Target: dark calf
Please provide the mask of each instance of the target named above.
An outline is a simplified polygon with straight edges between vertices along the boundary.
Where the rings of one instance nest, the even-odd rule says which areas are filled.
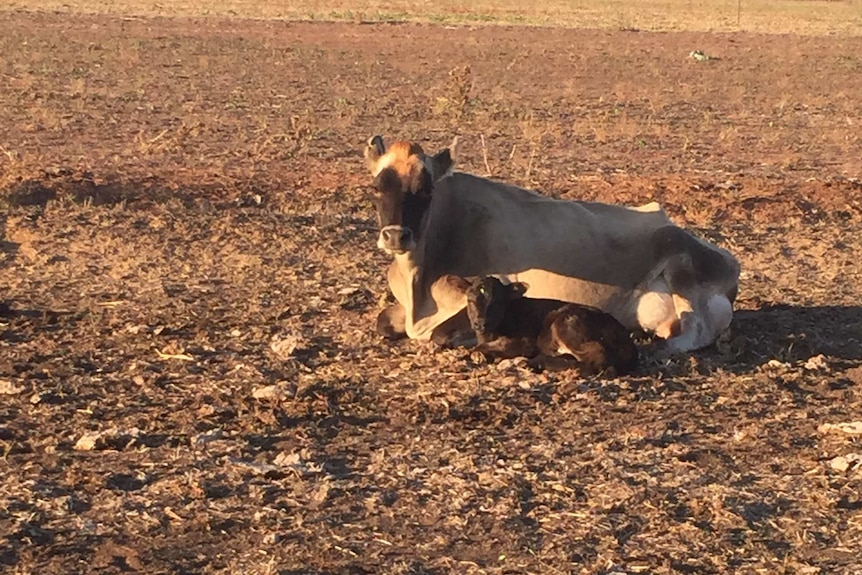
[[[527,285],[520,283],[505,285],[496,278],[486,277],[472,281],[467,291],[467,312],[479,343],[475,350],[489,356],[508,358],[523,356],[533,359],[534,365],[545,366],[554,357],[566,358],[570,367],[579,367],[583,373],[607,372],[623,375],[631,372],[637,364],[638,352],[626,329],[610,315],[594,308],[555,300],[522,297]]]

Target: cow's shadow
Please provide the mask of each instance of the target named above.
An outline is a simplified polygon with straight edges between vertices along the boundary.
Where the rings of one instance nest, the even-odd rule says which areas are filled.
[[[0,274],[7,273],[4,268],[10,265],[19,250],[20,245],[6,239],[6,214],[0,214]],[[5,299],[6,294],[0,291],[0,317],[9,311],[9,303]]]
[[[862,361],[862,306],[800,306],[784,304],[769,304],[755,310],[737,310],[734,314],[729,340],[704,350],[704,357],[723,369],[738,373],[750,371],[772,359],[790,363],[822,355],[849,362]]]
[[[6,215],[0,214],[0,266],[5,261],[11,261],[18,251],[21,245],[11,241],[6,238]]]

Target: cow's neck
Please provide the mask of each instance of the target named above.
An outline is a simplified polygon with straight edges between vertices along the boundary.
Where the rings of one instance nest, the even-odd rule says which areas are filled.
[[[394,256],[394,265],[398,270],[400,275],[404,280],[411,281],[419,274],[421,267],[420,259],[416,257],[415,251],[402,254],[398,254]]]
[[[435,327],[460,311],[466,304],[466,298],[451,274],[460,272],[459,266],[453,266],[451,255],[442,252],[450,240],[452,213],[446,213],[449,203],[445,189],[437,190],[422,224],[423,233],[415,248],[409,253],[396,255],[390,270],[390,288],[398,301],[405,306],[407,313],[406,318],[408,337],[426,339]],[[445,217],[438,219],[442,212]]]
[[[414,252],[395,255],[391,265],[388,277],[390,288],[397,300],[409,310],[414,309],[415,299],[415,286],[417,285],[421,269]]]
[[[414,338],[427,339],[434,327],[454,314],[466,304],[466,299],[457,293],[457,287],[453,293],[450,278],[433,277],[423,266],[424,242],[420,242],[412,252],[395,256],[389,272],[389,286],[396,298],[406,309],[406,329],[409,337]]]

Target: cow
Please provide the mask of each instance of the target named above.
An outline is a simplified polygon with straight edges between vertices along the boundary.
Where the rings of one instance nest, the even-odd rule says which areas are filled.
[[[386,337],[428,340],[442,329],[463,325],[466,296],[458,280],[463,277],[495,276],[505,283],[523,282],[529,286],[526,297],[553,299],[595,307],[609,313],[630,330],[645,330],[664,340],[656,353],[663,356],[695,350],[712,344],[731,323],[741,267],[731,253],[673,224],[657,202],[634,207],[593,202],[555,199],[516,186],[454,170],[459,141],[431,156],[418,144],[399,140],[387,148],[380,135],[369,138],[363,154],[374,181],[379,229],[377,246],[393,258],[386,276],[396,302],[378,314],[377,331]]]
[[[491,276],[472,279],[466,287],[468,316],[479,343],[473,350],[486,356],[508,358],[523,356],[531,359],[531,363],[539,368],[552,362],[554,357],[567,358],[556,364],[560,367],[578,367],[583,374],[595,374],[603,372],[615,375],[628,375],[637,365],[638,351],[630,336],[630,332],[611,315],[592,307],[548,299],[522,297],[529,287],[521,282],[506,284]]]

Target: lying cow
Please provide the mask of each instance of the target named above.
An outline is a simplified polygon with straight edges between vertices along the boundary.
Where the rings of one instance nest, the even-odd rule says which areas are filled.
[[[543,366],[554,361],[550,358],[559,357],[566,359],[556,364],[562,367],[577,367],[585,374],[605,373],[624,376],[635,369],[638,359],[638,352],[628,330],[609,314],[587,306],[554,300],[522,297],[528,287],[522,283],[505,284],[493,277],[475,278],[466,289],[468,315],[479,342],[474,350],[489,356],[505,358],[528,357],[534,365]]]
[[[380,135],[372,137],[364,152],[377,191],[378,247],[394,257],[388,271],[388,284],[397,301],[378,316],[378,332],[387,336],[427,339],[456,320],[466,305],[466,295],[452,278],[495,275],[508,283],[524,282],[530,286],[526,296],[584,304],[609,312],[630,330],[643,329],[665,339],[665,353],[683,352],[708,346],[729,326],[738,286],[739,266],[732,254],[674,225],[656,202],[638,207],[553,199],[524,189],[453,170],[458,144],[429,157],[417,143],[396,142],[387,149]]]

